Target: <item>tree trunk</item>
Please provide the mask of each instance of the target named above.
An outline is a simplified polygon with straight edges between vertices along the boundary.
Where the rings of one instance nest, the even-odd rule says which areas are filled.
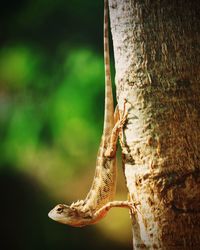
[[[187,1],[175,0],[171,1],[163,0],[110,0],[109,3],[112,35],[113,39],[116,73],[117,97],[120,109],[122,109],[124,97],[128,100],[129,111],[128,120],[124,130],[125,146],[123,150],[126,180],[131,199],[137,203],[136,216],[132,217],[133,229],[133,244],[135,249],[200,249],[200,120],[200,94],[199,83],[200,71],[199,36],[200,24],[198,15],[199,3],[193,0]]]

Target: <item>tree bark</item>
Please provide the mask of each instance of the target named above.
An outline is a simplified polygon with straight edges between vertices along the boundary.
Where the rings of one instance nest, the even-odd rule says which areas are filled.
[[[109,0],[110,16],[115,59],[117,96],[119,107],[123,110],[123,99],[127,98],[129,110],[128,120],[124,130],[125,145],[122,150],[125,166],[125,173],[127,184],[131,199],[137,203],[136,215],[132,217],[133,231],[133,241],[134,249],[200,249],[200,118],[200,90],[199,85],[200,71],[199,67],[200,63],[199,32],[200,28],[199,13],[199,2],[193,0],[187,1],[175,0],[171,1],[163,0]]]

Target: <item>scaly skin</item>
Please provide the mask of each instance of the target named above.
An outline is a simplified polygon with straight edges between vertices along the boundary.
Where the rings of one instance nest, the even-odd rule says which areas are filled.
[[[85,200],[81,200],[73,203],[69,206],[62,204],[58,205],[48,213],[50,218],[58,222],[78,227],[96,223],[107,214],[108,210],[112,207],[124,207],[133,208],[132,203],[125,201],[112,201],[115,195],[117,166],[116,163],[116,147],[118,135],[125,122],[127,114],[125,111],[119,120],[118,120],[114,126],[114,110],[112,88],[110,68],[109,43],[108,32],[109,34],[108,19],[108,4],[107,0],[104,0],[104,53],[105,75],[105,100],[104,123],[103,133],[97,157],[95,174],[92,186]]]

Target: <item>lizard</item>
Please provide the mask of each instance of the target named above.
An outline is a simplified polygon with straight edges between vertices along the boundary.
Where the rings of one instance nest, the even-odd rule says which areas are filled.
[[[128,112],[125,111],[126,100],[124,103],[124,109],[121,115],[119,111],[114,111],[114,110],[110,64],[109,43],[109,29],[108,4],[108,0],[104,0],[104,56],[105,78],[105,96],[104,119],[103,132],[97,156],[95,174],[91,189],[84,200],[78,200],[77,202],[73,202],[70,206],[63,204],[59,204],[50,211],[48,215],[51,219],[61,223],[76,227],[80,227],[96,223],[103,218],[112,207],[124,207],[129,208],[132,212],[134,207],[132,202],[126,201],[113,201],[115,193],[117,168],[116,159],[117,141],[119,133],[121,133],[126,120]]]

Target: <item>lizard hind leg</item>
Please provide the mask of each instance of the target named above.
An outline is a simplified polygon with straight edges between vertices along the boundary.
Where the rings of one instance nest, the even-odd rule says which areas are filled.
[[[108,142],[108,145],[104,155],[107,157],[113,157],[116,153],[117,146],[117,142],[119,134],[120,134],[121,139],[120,141],[121,145],[125,144],[122,142],[124,141],[123,136],[122,130],[127,119],[128,113],[128,112],[126,109],[126,105],[127,101],[125,100],[124,100],[124,108],[122,112],[119,111],[118,106],[116,107],[114,116],[115,124],[114,128],[112,130],[112,134],[111,132],[110,138]]]

